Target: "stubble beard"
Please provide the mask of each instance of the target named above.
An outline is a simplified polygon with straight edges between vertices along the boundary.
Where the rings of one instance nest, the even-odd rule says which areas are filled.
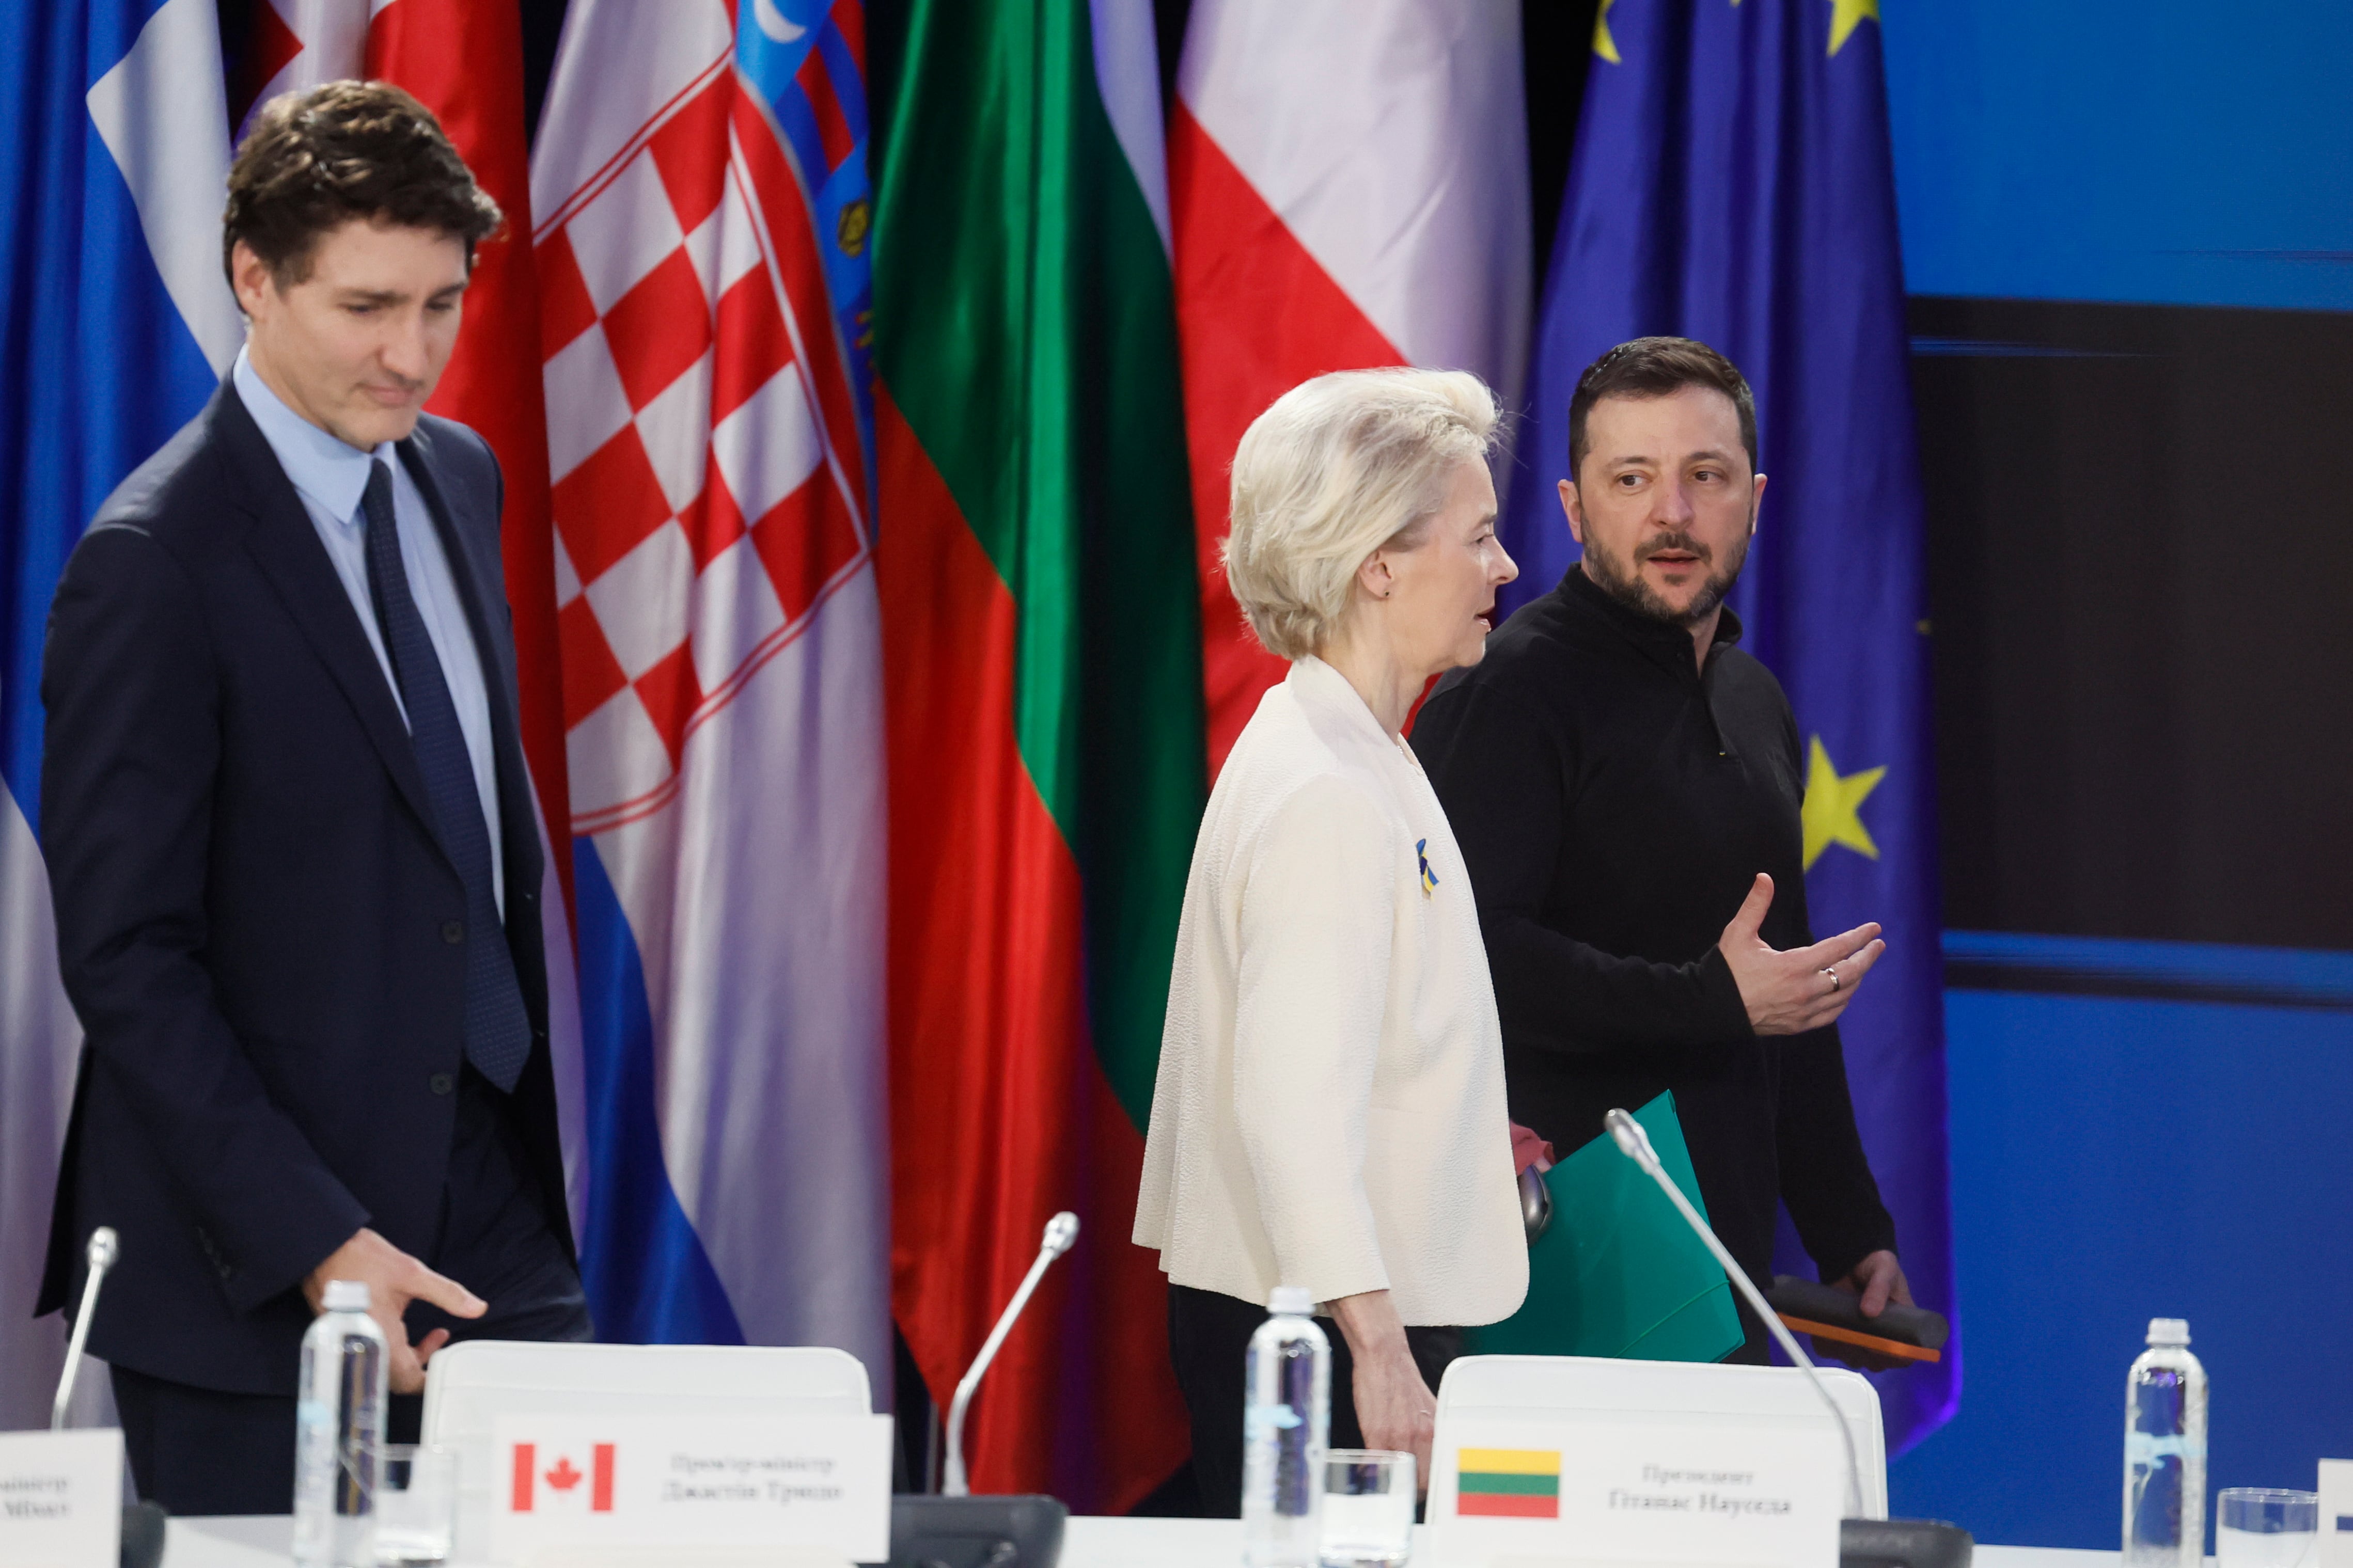
[[[1687,608],[1677,610],[1639,574],[1640,562],[1661,551],[1672,549],[1691,552],[1704,565],[1711,565],[1713,552],[1680,531],[1646,540],[1632,566],[1620,561],[1595,541],[1585,545],[1582,569],[1606,594],[1643,616],[1688,630],[1719,608],[1739,578],[1747,552],[1748,535],[1744,532],[1731,550],[1730,557],[1720,569],[1712,569],[1707,580]]]

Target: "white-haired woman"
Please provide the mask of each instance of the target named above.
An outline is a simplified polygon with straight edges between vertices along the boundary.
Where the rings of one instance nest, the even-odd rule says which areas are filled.
[[[1192,1420],[1196,1474],[1211,1511],[1240,1510],[1244,1351],[1275,1285],[1303,1287],[1335,1323],[1332,1443],[1414,1451],[1427,1484],[1437,1381],[1466,1326],[1501,1321],[1522,1303],[1527,1278],[1495,1006],[1472,894],[1443,813],[1401,731],[1430,677],[1482,658],[1497,589],[1517,574],[1494,532],[1496,500],[1486,461],[1498,420],[1492,394],[1467,374],[1395,369],[1326,374],[1288,392],[1251,425],[1234,458],[1226,574],[1260,642],[1293,668],[1265,696],[1221,769],[1198,837],[1182,914],[1134,1233],[1169,1275],[1171,1356]]]

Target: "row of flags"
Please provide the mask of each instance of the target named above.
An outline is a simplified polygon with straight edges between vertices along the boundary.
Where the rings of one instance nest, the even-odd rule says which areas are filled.
[[[1831,776],[1811,896],[1821,925],[1882,919],[1892,955],[1847,1020],[1859,1111],[1924,1301],[1951,1310],[1919,547],[1885,124],[1871,0],[1615,0],[1604,6],[1571,187],[1535,336],[1518,5],[1512,0],[1195,0],[1166,105],[1150,0],[894,0],[871,42],[861,0],[571,0],[535,142],[527,142],[515,0],[260,0],[241,76],[253,100],[349,75],[393,79],[432,106],[509,218],[477,268],[463,340],[434,406],[484,431],[501,458],[526,753],[552,853],[547,914],[569,1194],[595,1316],[612,1340],[839,1344],[888,1382],[894,1327],[935,1399],[948,1393],[1060,1208],[1081,1213],[1084,1238],[1005,1349],[967,1433],[976,1490],[1050,1489],[1087,1511],[1132,1506],[1185,1458],[1157,1266],[1127,1242],[1182,885],[1208,780],[1279,667],[1251,644],[1215,568],[1227,462],[1249,419],[1289,384],[1327,370],[1406,363],[1468,367],[1534,409],[1507,490],[1506,536],[1540,593],[1568,559],[1550,496],[1568,386],[1598,349],[1638,331],[1691,331],[1732,353],[1757,384],[1774,503],[1740,603]],[[0,1426],[33,1423],[61,1337],[28,1318],[79,1036],[58,988],[37,840],[41,621],[63,559],[104,493],[203,404],[239,338],[213,258],[232,126],[211,0],[0,0]],[[1958,1386],[1955,1360],[1883,1384],[1899,1444],[1944,1418]]]

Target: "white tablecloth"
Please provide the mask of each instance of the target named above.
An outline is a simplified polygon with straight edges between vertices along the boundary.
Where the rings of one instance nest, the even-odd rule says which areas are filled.
[[[1234,1521],[1136,1519],[1081,1516],[1070,1520],[1060,1568],[1229,1568],[1240,1563],[1240,1524]],[[172,1520],[163,1568],[285,1568],[290,1560],[290,1521],[282,1516]],[[2121,1553],[1978,1545],[1975,1554],[1976,1568],[2116,1568]]]

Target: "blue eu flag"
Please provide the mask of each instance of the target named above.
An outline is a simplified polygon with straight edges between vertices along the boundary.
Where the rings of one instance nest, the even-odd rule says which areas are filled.
[[[1906,370],[1907,348],[1876,0],[1604,0],[1539,329],[1520,480],[1513,486],[1504,538],[1523,569],[1517,598],[1548,591],[1575,556],[1553,482],[1567,475],[1567,411],[1579,372],[1611,345],[1640,335],[1675,334],[1704,340],[1742,367],[1757,398],[1767,490],[1759,530],[1733,603],[1748,629],[1744,644],[1778,674],[1788,692],[1808,757],[1804,819],[1809,904],[1818,933],[1876,919],[1885,926],[1889,949],[1841,1024],[1862,1138],[1898,1230],[1900,1254],[1920,1303],[1953,1315],[1922,502]],[[1878,1377],[1892,1448],[1902,1448],[1943,1423],[1958,1400],[1958,1327],[1942,1362]]]

